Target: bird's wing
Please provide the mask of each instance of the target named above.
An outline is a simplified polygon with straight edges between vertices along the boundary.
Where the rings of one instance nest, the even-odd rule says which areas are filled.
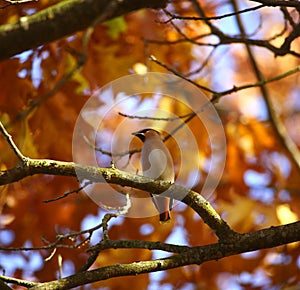
[[[154,179],[162,179],[161,176],[165,173],[167,166],[167,158],[165,152],[160,149],[153,149],[149,154],[148,158],[147,162],[148,161],[146,165],[144,163],[143,174],[145,176]]]

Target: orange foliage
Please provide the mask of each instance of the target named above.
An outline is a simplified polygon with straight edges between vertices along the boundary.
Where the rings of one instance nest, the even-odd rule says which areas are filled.
[[[34,102],[44,97],[77,63],[77,53],[81,52],[84,32],[78,32],[74,36],[48,44],[28,53],[28,57],[20,56],[0,63],[0,118],[23,153],[33,158],[72,161],[72,142],[74,126],[83,105],[97,88],[133,72],[136,63],[156,72],[166,72],[166,68],[154,63],[149,64],[149,55],[154,55],[156,59],[184,75],[200,67],[209,49],[183,38],[183,33],[191,39],[210,30],[203,22],[185,22],[176,20],[173,25],[160,22],[167,19],[161,12],[144,10],[124,16],[117,29],[109,24],[95,26],[87,47],[87,59],[82,69],[74,74],[66,83],[37,106],[33,106]],[[278,213],[280,206],[285,205],[290,217],[299,218],[299,172],[292,166],[289,158],[278,139],[266,115],[258,88],[253,90],[239,92],[229,99],[225,97],[215,106],[221,115],[226,139],[226,157],[225,168],[217,187],[207,198],[233,229],[240,232],[246,232],[279,224],[282,218]],[[42,201],[53,198],[80,187],[75,179],[49,176],[35,176],[7,186],[0,193],[0,203],[3,207],[1,218],[1,229],[13,233],[13,239],[5,245],[11,247],[33,246],[38,247],[45,245],[43,237],[50,242],[55,241],[56,235],[81,230],[84,219],[93,217],[100,223],[103,216],[107,211],[99,207],[84,194],[73,193],[64,199],[47,203]],[[168,271],[159,276],[158,285],[169,284],[170,288],[182,289],[190,283],[197,289],[222,289],[222,284],[237,280],[244,273],[254,274],[260,271],[265,274],[266,287],[299,280],[299,243],[293,248],[285,247],[208,262],[200,266],[189,266]],[[137,239],[163,242],[172,237],[171,242],[184,241],[190,246],[204,245],[216,242],[214,234],[190,208],[178,206],[172,212],[172,222],[167,225],[160,225],[156,216],[152,217],[115,219],[109,227],[109,238],[114,239]],[[226,50],[208,61],[202,70],[191,78],[209,87],[229,88],[257,81],[250,66],[246,51],[239,49]],[[200,192],[209,173],[208,165],[212,155],[212,145],[204,121],[197,117],[186,125],[196,140],[198,151],[181,152],[175,136],[166,142],[174,159],[176,170],[181,169],[182,183],[193,177],[191,171],[197,171],[200,179],[192,187]],[[295,75],[267,85],[270,92],[275,109],[282,113],[289,132],[299,148],[299,107],[292,106],[296,101],[290,97],[296,90],[299,95],[299,76]],[[43,281],[56,278],[59,270],[57,259],[59,254],[74,266],[74,272],[87,261],[86,246],[78,249],[59,248],[50,261],[42,261],[40,267],[32,269],[32,280]],[[257,61],[266,78],[280,74],[299,64],[299,58],[288,56],[274,59],[272,54],[259,49],[256,53]],[[152,259],[152,251],[127,249],[117,250],[111,249],[100,254],[93,267]],[[197,108],[190,108],[167,97],[156,99],[146,92],[137,99],[135,106],[142,106],[149,102],[156,102],[157,109],[168,111],[177,116],[187,115]],[[153,281],[149,274],[133,277],[123,277],[92,284],[93,288],[126,289],[123,285],[134,285],[135,289],[146,289]],[[20,5],[0,10],[0,23],[9,23],[26,14],[29,8],[39,10],[53,4],[53,1],[30,2],[26,8]],[[104,126],[99,129],[99,147],[108,149],[113,132],[126,119],[112,110]],[[4,139],[0,138],[1,170],[13,167],[17,160]],[[185,16],[195,15],[193,6],[188,1],[178,1],[169,9]],[[216,15],[216,9],[223,12],[221,4],[201,1],[210,17]],[[132,171],[139,169],[139,155],[133,155],[127,163],[134,164]],[[122,140],[126,140],[135,127],[129,125],[120,134]],[[124,201],[118,196],[111,197],[109,191],[103,193],[103,200]],[[11,274],[21,278],[28,278],[25,272],[16,268]],[[109,164],[110,158],[99,153],[99,165]],[[126,103],[119,106],[125,113],[135,111]],[[43,250],[39,252],[43,260],[50,256],[52,250]],[[286,257],[286,262],[276,263],[273,258],[281,255]],[[108,97],[98,102],[102,106],[109,105],[112,100]],[[172,236],[175,228],[181,228],[181,237]],[[93,237],[93,241],[99,242],[101,238],[98,232]],[[226,55],[231,56],[222,65],[220,61]],[[240,280],[240,285],[250,288],[245,281]],[[22,115],[27,109],[33,107],[29,114]],[[166,129],[171,121],[161,126]],[[254,103],[261,107],[248,107]],[[166,41],[179,43],[169,45]],[[138,145],[134,140],[130,146]],[[278,20],[272,18],[272,25]],[[186,159],[181,161],[183,152]],[[159,40],[155,44],[149,40]],[[149,211],[144,207],[139,211]]]

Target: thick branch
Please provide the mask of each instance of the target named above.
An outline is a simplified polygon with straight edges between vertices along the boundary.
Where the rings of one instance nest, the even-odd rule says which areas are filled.
[[[0,281],[0,285],[2,290],[12,290],[12,288],[11,288],[1,280]]]
[[[187,251],[192,248],[188,246],[177,245],[159,242],[146,241],[140,240],[111,240],[107,239],[109,240],[103,240],[94,246],[89,248],[88,251],[92,251],[92,252],[96,251],[98,253],[106,249],[124,249],[129,248],[155,250],[159,250],[174,253],[180,253],[187,252]]]
[[[233,238],[236,234],[226,223],[203,197],[197,193],[165,181],[157,181],[144,177],[120,171],[114,168],[101,168],[76,164],[72,162],[66,162],[50,160],[31,159],[23,155],[19,150],[13,140],[0,121],[0,130],[14,152],[21,160],[18,165],[11,169],[0,172],[0,185],[3,185],[20,180],[28,176],[36,174],[44,174],[68,176],[76,177],[81,180],[86,179],[93,182],[104,182],[116,184],[123,186],[128,186],[156,194],[164,193],[165,195],[181,201],[192,207],[202,218],[215,232],[219,239],[224,240]]]
[[[91,166],[81,165],[70,162],[66,162],[43,159],[33,159],[27,158],[26,160],[21,162],[13,168],[5,171],[0,171],[0,185],[3,185],[18,181],[26,177],[38,174],[45,174],[77,177],[81,179],[87,179],[96,182],[104,182],[132,187],[156,194],[164,192],[166,196],[170,196],[177,200],[182,201],[194,209],[210,227],[220,239],[230,239],[235,233],[228,226],[224,220],[222,220],[215,210],[211,206],[199,193],[189,190],[177,185],[172,185],[168,182],[162,181],[157,181],[141,176],[135,175],[112,168],[99,168]]]
[[[225,257],[246,252],[283,245],[300,240],[300,221],[289,225],[274,227],[242,235],[230,243],[219,243],[211,245],[194,247],[181,254],[175,255],[171,257],[152,261],[148,261],[136,262],[128,264],[118,264],[76,274],[59,280],[37,284],[32,290],[43,289],[51,290],[60,289],[70,289],[74,287],[98,281],[109,279],[114,277],[129,276],[134,276],[139,274],[160,271],[184,266],[194,264],[200,265],[204,262],[212,260],[218,260]],[[0,276],[4,281],[6,277]]]
[[[4,25],[0,27],[0,61],[7,59],[17,54],[22,52],[50,42],[84,29],[98,22],[102,22],[127,13],[143,8],[153,8],[164,7],[167,1],[153,0],[144,1],[136,0],[125,0],[121,1],[113,0],[66,0],[30,16],[20,18],[18,22],[11,24]]]

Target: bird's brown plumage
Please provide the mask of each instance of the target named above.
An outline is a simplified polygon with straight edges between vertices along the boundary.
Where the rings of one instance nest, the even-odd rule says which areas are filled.
[[[159,132],[155,130],[151,129],[144,129],[132,134],[141,139],[144,143],[142,148],[141,155],[141,161],[143,173],[144,176],[157,180],[162,180],[167,181],[174,182],[174,167],[172,158],[170,153],[163,141]],[[156,207],[160,214],[160,222],[167,222],[170,218],[170,206],[172,202],[169,198],[161,196],[151,196],[153,201]]]

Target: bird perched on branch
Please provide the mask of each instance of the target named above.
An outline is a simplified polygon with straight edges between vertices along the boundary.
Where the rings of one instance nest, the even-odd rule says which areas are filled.
[[[170,153],[163,141],[160,133],[156,130],[147,128],[139,131],[132,134],[140,139],[143,143],[141,154],[141,160],[143,175],[152,179],[157,180],[161,180],[168,181],[172,183],[174,182],[174,167],[172,158]],[[171,198],[160,196],[154,196],[150,193],[153,202],[156,208],[160,214],[160,222],[166,222],[170,220],[170,212],[172,205],[173,201]]]

